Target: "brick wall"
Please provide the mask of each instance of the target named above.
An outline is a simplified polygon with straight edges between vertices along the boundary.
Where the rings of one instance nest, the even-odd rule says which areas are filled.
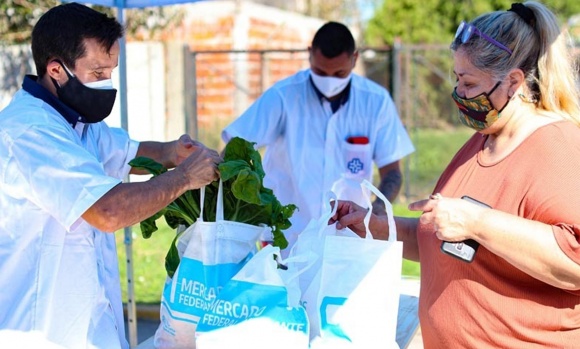
[[[164,39],[169,41],[176,40],[186,42],[193,52],[197,52],[195,62],[195,71],[197,99],[197,120],[200,133],[205,129],[215,132],[241,113],[268,87],[272,84],[308,66],[306,53],[271,53],[263,57],[259,54],[243,52],[247,50],[302,50],[308,47],[315,32],[324,22],[319,19],[312,18],[249,2],[220,1],[216,2],[207,1],[188,5],[188,12],[181,26],[167,35]],[[240,53],[208,53],[202,51],[232,51],[233,49]]]

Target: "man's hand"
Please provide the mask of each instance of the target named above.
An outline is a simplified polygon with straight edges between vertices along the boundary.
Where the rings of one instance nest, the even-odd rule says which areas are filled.
[[[217,151],[207,148],[201,143],[194,141],[187,135],[182,135],[176,144],[176,155],[177,167],[174,169],[181,172],[187,179],[190,185],[188,189],[197,189],[219,179],[218,165],[223,161]]]
[[[183,134],[178,140],[174,142],[174,159],[172,159],[173,164],[176,166],[180,165],[183,161],[200,148],[208,148],[200,142],[192,140],[188,134]]]

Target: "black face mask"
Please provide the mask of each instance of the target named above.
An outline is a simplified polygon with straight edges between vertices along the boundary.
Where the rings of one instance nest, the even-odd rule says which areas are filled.
[[[79,113],[83,118],[82,122],[89,123],[96,123],[101,121],[107,117],[111,113],[116,97],[117,89],[98,89],[87,87],[68,71],[62,62],[57,61],[64,69],[69,79],[63,86],[59,86],[57,82],[53,79],[52,80],[56,88],[58,97],[61,101]]]

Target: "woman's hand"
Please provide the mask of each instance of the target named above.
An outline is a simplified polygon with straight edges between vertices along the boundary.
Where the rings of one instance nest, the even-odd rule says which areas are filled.
[[[337,223],[337,229],[343,229],[347,227],[361,237],[366,237],[366,229],[364,223],[364,219],[369,209],[363,208],[352,202],[339,200],[331,203],[331,205],[337,205],[337,210],[334,216],[329,220],[329,224]],[[377,239],[387,240],[389,233],[387,217],[386,215],[376,216],[378,215],[371,214],[369,225],[369,229],[374,238]]]
[[[433,230],[439,240],[454,242],[463,241],[469,239],[473,239],[477,240],[477,225],[479,215],[487,208],[471,203],[465,200],[454,198],[444,198],[439,194],[431,195],[429,199],[421,200],[410,204],[408,208],[412,211],[424,211],[419,220],[420,224],[429,225],[433,225]]]

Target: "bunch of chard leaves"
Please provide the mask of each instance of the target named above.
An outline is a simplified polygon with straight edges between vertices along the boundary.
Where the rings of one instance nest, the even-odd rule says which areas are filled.
[[[226,145],[224,153],[224,161],[219,164],[220,177],[223,182],[223,195],[224,219],[254,225],[266,225],[271,227],[273,235],[273,245],[284,249],[289,245],[282,231],[291,227],[290,218],[297,208],[294,204],[283,205],[279,202],[272,190],[263,186],[264,173],[260,153],[254,149],[254,144],[236,136]],[[163,216],[170,227],[176,229],[181,225],[188,227],[198,219],[200,214],[200,189],[187,191],[165,208],[140,223],[143,238],[150,238],[157,229],[156,220]],[[205,193],[203,219],[207,222],[214,222],[216,218],[216,208],[219,182],[215,181],[205,187]],[[129,162],[132,167],[146,170],[154,176],[159,175],[167,171],[165,167],[151,159],[144,157],[138,157]],[[180,233],[176,235],[166,256],[165,267],[169,277],[173,277],[180,260],[176,245]]]

